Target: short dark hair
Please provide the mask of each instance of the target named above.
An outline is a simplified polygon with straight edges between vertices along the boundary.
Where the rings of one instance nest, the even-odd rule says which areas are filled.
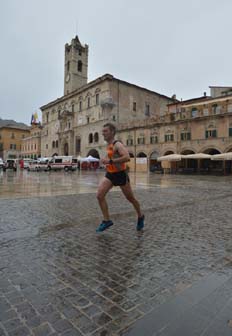
[[[112,133],[113,131],[114,136],[116,132],[116,126],[114,124],[110,123],[107,123],[102,126],[104,127],[108,127],[109,128]]]

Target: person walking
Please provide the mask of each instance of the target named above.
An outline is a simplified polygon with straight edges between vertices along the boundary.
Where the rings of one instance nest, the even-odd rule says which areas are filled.
[[[128,152],[125,146],[119,141],[115,139],[116,127],[110,123],[106,123],[103,127],[102,134],[104,139],[107,143],[107,156],[100,162],[106,166],[106,173],[98,188],[97,195],[98,202],[103,215],[103,220],[99,226],[96,230],[96,232],[101,232],[109,228],[113,223],[109,215],[108,205],[105,198],[107,194],[113,186],[119,186],[127,200],[132,204],[136,212],[138,217],[137,224],[137,230],[140,231],[144,228],[144,216],[141,212],[140,205],[138,201],[134,196],[130,183],[129,177],[127,171],[126,162],[130,161],[130,157]]]

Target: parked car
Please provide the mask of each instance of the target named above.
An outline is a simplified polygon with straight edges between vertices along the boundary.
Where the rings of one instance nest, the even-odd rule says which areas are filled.
[[[8,159],[4,162],[3,167],[3,171],[6,171],[8,169],[14,169],[12,170],[17,171],[17,163],[15,159]]]

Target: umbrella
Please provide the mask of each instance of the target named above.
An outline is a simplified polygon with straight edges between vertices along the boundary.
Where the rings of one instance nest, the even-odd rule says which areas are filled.
[[[185,158],[185,155],[177,154],[170,154],[168,155],[162,156],[157,158],[158,161],[181,161],[182,158]]]
[[[90,161],[88,162],[98,162],[99,160],[99,159],[94,157],[90,155],[86,158]]]
[[[99,160],[100,159],[95,158],[90,155],[87,157],[83,157],[79,160],[82,162],[98,162]]]
[[[194,153],[196,154],[191,154],[185,155],[185,158],[188,159],[209,159],[213,156],[208,154],[202,153]]]
[[[213,155],[212,154],[211,160],[232,160],[232,152],[228,152],[226,153],[219,154]]]

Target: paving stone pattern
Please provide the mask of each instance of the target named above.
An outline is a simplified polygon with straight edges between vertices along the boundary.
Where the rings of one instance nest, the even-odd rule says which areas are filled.
[[[146,220],[145,230],[141,233],[136,232],[136,217],[130,205],[124,199],[119,191],[111,192],[108,198],[114,224],[110,229],[101,234],[96,234],[95,230],[101,217],[94,193],[60,196],[0,199],[0,335],[25,336],[29,335],[42,336],[58,335],[62,336],[87,335],[98,336],[121,335],[139,319],[143,320],[152,312],[187,290],[206,277],[219,271],[224,272],[230,271],[229,260],[232,250],[231,200],[232,202],[231,178],[208,178],[175,177],[175,183],[168,185],[155,183],[136,189],[136,195],[143,206]]]

